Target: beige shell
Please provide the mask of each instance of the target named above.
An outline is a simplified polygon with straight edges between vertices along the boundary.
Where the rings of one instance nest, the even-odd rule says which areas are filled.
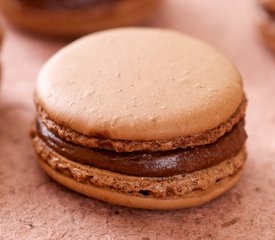
[[[68,127],[80,133],[92,136],[102,136],[114,139],[133,140],[151,140],[164,139],[195,134],[214,128],[225,121],[231,116],[241,103],[243,96],[242,80],[236,68],[223,56],[211,47],[195,39],[175,31],[145,28],[123,28],[102,32],[84,37],[67,46],[52,57],[45,65],[39,74],[36,94],[38,102],[53,121]]]

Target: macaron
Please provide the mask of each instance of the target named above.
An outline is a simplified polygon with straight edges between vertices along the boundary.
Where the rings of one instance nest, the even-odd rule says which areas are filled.
[[[275,0],[261,0],[260,3],[260,4],[262,8],[262,16],[259,22],[259,29],[263,40],[267,46],[268,46],[275,51]]]
[[[35,102],[37,109],[37,116],[32,132],[32,143],[42,168],[51,178],[70,189],[93,198],[114,204],[134,208],[166,210],[170,209],[187,208],[203,204],[217,197],[234,186],[241,176],[246,157],[245,143],[247,136],[244,128],[246,104],[246,99],[240,74],[227,58],[210,46],[194,38],[185,35],[176,31],[150,28],[121,28],[101,32],[81,38],[57,52],[43,67],[39,73],[35,95]]]
[[[19,28],[35,33],[45,35],[56,37],[77,37],[92,32],[116,27],[127,26],[142,24],[150,18],[159,5],[161,0],[140,0],[136,1],[128,0],[46,0],[40,0],[36,1],[32,0],[10,0],[8,1],[0,1],[0,9],[4,17],[6,17],[11,23]]]

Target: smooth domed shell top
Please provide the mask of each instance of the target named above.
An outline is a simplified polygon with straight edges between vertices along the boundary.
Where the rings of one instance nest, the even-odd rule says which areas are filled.
[[[39,74],[36,94],[38,103],[53,121],[83,134],[94,136],[103,136],[107,138],[127,140],[150,140],[165,139],[196,134],[212,129],[229,119],[241,103],[243,97],[242,80],[236,68],[223,56],[207,44],[175,31],[145,28],[120,28],[122,29],[109,30],[86,36],[68,45],[53,56],[44,66]]]

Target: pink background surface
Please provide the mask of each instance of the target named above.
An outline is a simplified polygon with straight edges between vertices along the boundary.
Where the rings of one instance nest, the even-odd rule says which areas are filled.
[[[3,73],[0,103],[0,239],[138,239],[142,240],[165,239],[275,239],[275,74],[275,55],[262,45],[256,29],[256,21],[260,12],[254,1],[250,0],[233,1],[229,0],[195,0],[191,1],[177,0],[166,0],[151,26],[174,28],[198,37],[210,43],[226,54],[238,67],[242,73],[249,102],[247,117],[248,145],[249,156],[243,176],[235,188],[221,197],[203,206],[192,209],[163,212],[128,209],[103,203],[72,192],[50,180],[41,170],[33,153],[29,136],[29,130],[35,115],[32,97],[36,76],[41,66],[52,54],[66,43],[35,37],[17,31],[4,24],[6,35],[2,55]]]

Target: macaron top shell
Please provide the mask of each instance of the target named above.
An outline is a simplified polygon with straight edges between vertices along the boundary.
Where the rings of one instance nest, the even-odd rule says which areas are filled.
[[[74,42],[61,50],[46,63],[39,74],[36,94],[37,102],[54,122],[65,126],[85,135],[126,140],[149,140],[168,139],[176,137],[187,136],[213,129],[228,119],[237,109],[243,98],[243,90],[241,77],[235,67],[222,55],[208,45],[176,31],[146,28],[122,28],[100,32],[84,37]]]

